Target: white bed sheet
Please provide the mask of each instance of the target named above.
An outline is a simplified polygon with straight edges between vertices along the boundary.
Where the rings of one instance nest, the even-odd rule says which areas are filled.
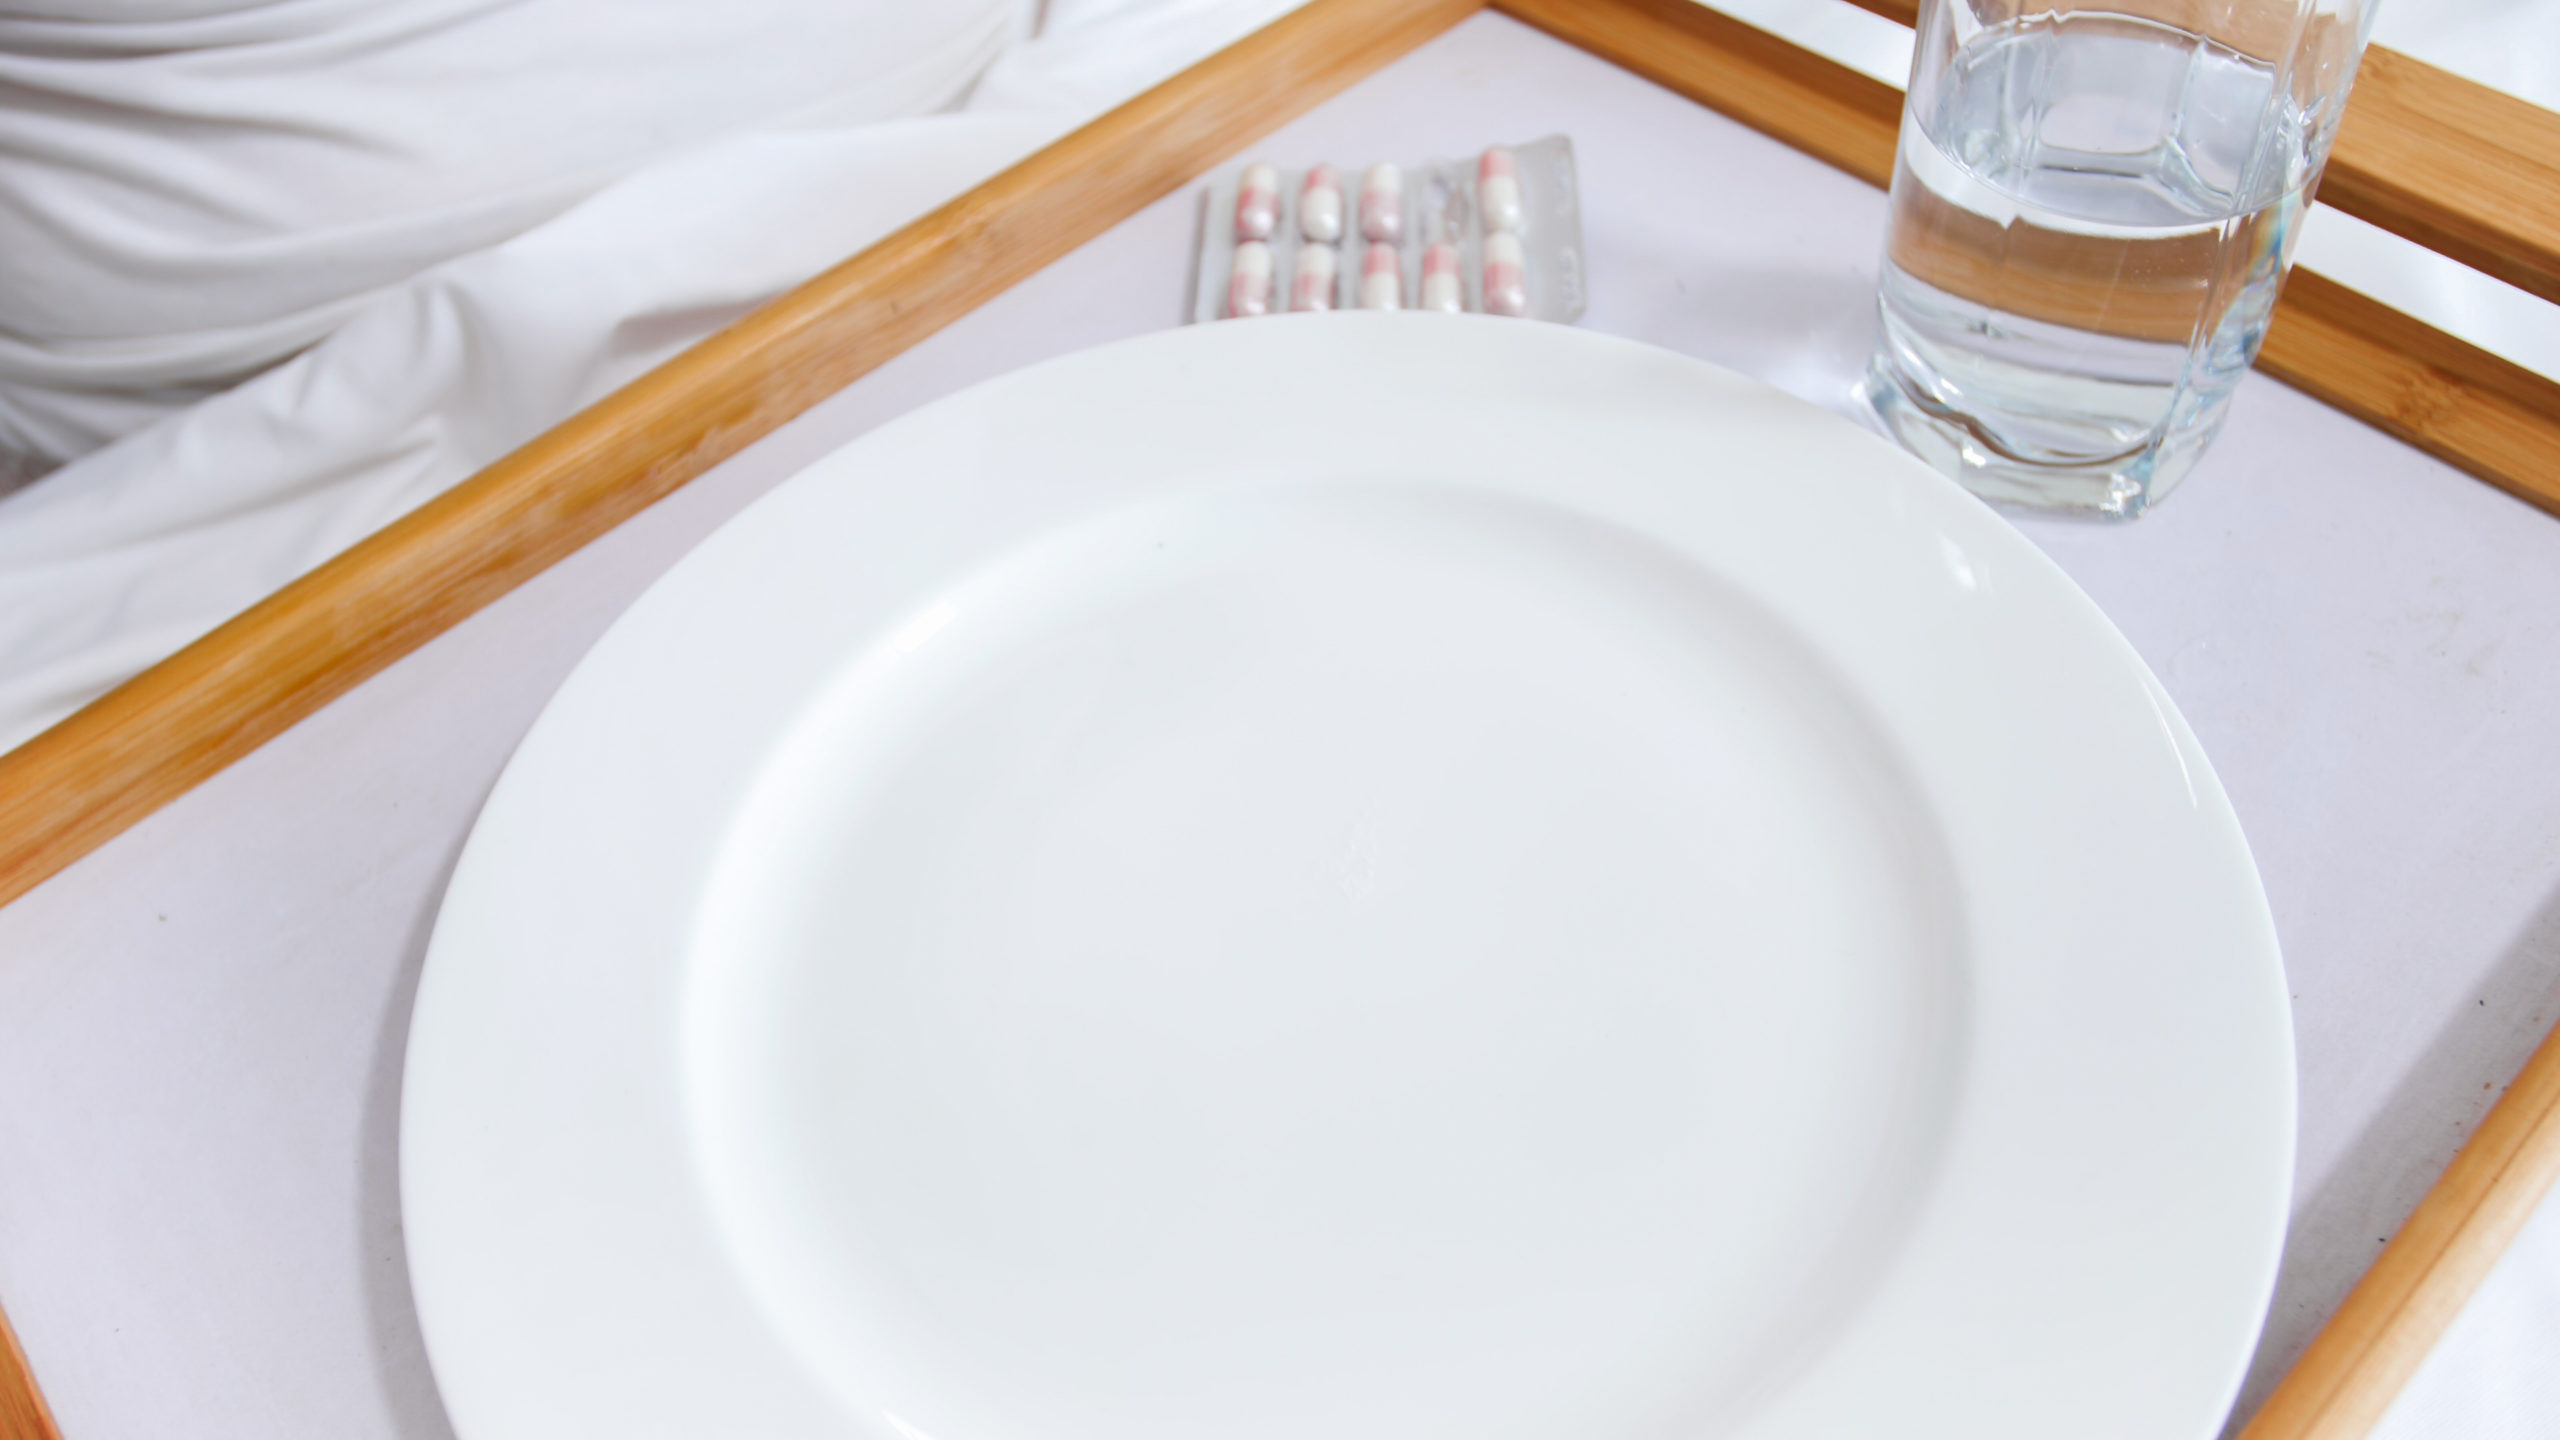
[[[61,456],[119,435],[18,494],[0,493],[0,749],[12,747],[345,547],[724,323],[1030,151],[1076,122],[1288,8],[1297,0],[1045,0],[1037,39],[1024,39],[1034,0],[753,0],[744,6],[631,8],[613,0],[304,0],[283,7],[226,0],[45,0],[0,20],[0,87],[135,91],[135,135],[106,148],[60,140],[44,106],[0,107],[0,157],[17,151],[23,204],[0,204],[0,248],[27,283],[0,286],[0,454]],[[2560,374],[2560,310],[2323,207],[2301,247],[2305,262],[2522,363]],[[2544,104],[2560,102],[2559,0],[2438,0],[2382,6],[2380,39]],[[1726,9],[1889,80],[1908,69],[1909,32],[1838,0],[1721,0]],[[101,200],[43,162],[106,164],[157,211],[100,218]],[[557,105],[618,108],[627,143],[554,136],[540,114]],[[104,34],[138,53],[130,80],[60,79]],[[279,98],[242,108],[239,63],[267,66]],[[432,79],[466,58],[478,79],[471,97],[436,92]],[[218,145],[190,147],[183,114],[202,110]],[[501,144],[511,124],[532,160]],[[489,80],[492,47],[514,60]],[[107,313],[65,313],[66,295]]]
[[[14,453],[20,471],[80,455],[294,354],[335,330],[374,295],[450,258],[509,239],[673,149],[824,102],[845,119],[887,119],[947,108],[1032,19],[1034,0],[739,0],[713,7],[676,0],[34,0],[0,10],[0,272],[0,463]]]
[[[302,728],[0,917],[13,1042],[0,1053],[31,1082],[6,1127],[13,1183],[0,1195],[0,1260],[26,1297],[30,1346],[82,1419],[170,1422],[197,1433],[431,1433],[433,1411],[414,1353],[383,1345],[379,1378],[314,1372],[382,1342],[349,1327],[401,1328],[396,1221],[382,1203],[388,1139],[378,1124],[394,1076],[413,938],[373,932],[423,922],[454,836],[525,717],[597,625],[735,491],[713,479]],[[2222,479],[2133,531],[2037,533],[2127,626],[2201,728],[2245,806],[2303,982],[2306,1189],[2296,1219],[2300,1289],[2281,1297],[2257,1384],[2269,1381],[2476,1118],[2480,1076],[2507,1072],[2546,1024],[2560,969],[2553,838],[2529,715],[2548,712],[2547,521],[2375,436],[2313,478],[2281,434],[2329,435],[2319,406],[2262,380],[2216,467]],[[1599,259],[1661,282],[1595,321],[1823,392],[1864,341],[1850,332],[1868,274],[1818,230],[1777,237],[1778,261],[1736,244],[1685,200],[1641,217]],[[2393,1439],[2560,1435],[2557,1398],[2522,1362],[2553,1353],[2559,1205],[2474,1304],[2384,1430]],[[894,412],[956,381],[932,367],[977,346],[960,370],[1156,322],[1117,317],[1100,332],[1024,324],[1032,296],[1008,297],[962,332],[825,408],[725,471],[770,483],[814,428]],[[1105,30],[1145,1],[1084,11],[1096,26],[1000,62],[986,96],[1001,125],[1091,107],[1125,78]],[[1870,225],[1879,200],[1772,146],[1734,139],[1741,180],[1789,187],[1812,216]],[[165,518],[150,508],[172,493],[134,481],[76,533],[104,554],[138,534],[146,543],[260,512],[202,502]],[[1487,83],[1513,52],[1545,52],[1491,21],[1396,72],[1433,76],[1445,96]],[[2320,567],[2256,595],[2276,616],[2216,613],[2213,577],[2293,554]],[[1355,97],[1298,130],[1341,138],[1432,112]],[[1120,307],[1109,246],[1064,263],[1038,288],[1086,286]],[[1166,28],[1198,27],[1180,46],[1206,50],[1216,30],[1251,21],[1213,2],[1162,6]],[[130,1392],[190,1353],[213,1375],[158,1395]],[[639,335],[601,362],[634,368],[682,342]],[[303,1389],[207,1337],[229,1337],[267,1360],[293,1359]],[[312,1302],[362,1270],[354,1315]],[[1180,246],[1165,206],[1138,222],[1153,244]],[[1621,126],[1632,151],[1648,127],[1676,129],[1685,107]],[[428,459],[460,452],[424,423],[414,484]],[[146,1297],[97,1277],[203,1288]],[[1752,293],[1708,300],[1704,287],[1758,274]],[[167,1424],[99,1424],[93,1433],[171,1433]],[[275,1335],[240,1336],[239,1321],[267,1314]]]
[[[1174,323],[1197,197],[1189,190],[1146,209],[410,655],[0,913],[0,1242],[0,1292],[74,1440],[190,1435],[445,1438],[408,1307],[393,1163],[400,1056],[418,955],[448,868],[493,775],[580,651],[664,566],[739,505],[848,438],[952,389],[1035,360]],[[2560,708],[2560,527],[2518,502],[2260,375],[2244,380],[2228,433],[2173,504],[2137,526],[2026,526],[2123,628],[2195,726],[2238,807],[2266,879],[2296,996],[2303,1104],[2295,1231],[2246,1406],[2282,1371],[2481,1114],[2560,1002],[2560,779],[2547,743]],[[1882,195],[1818,161],[1497,16],[1468,22],[1252,148],[1278,164],[1464,150],[1491,137],[1566,131],[1577,139],[1593,287],[1587,325],[1723,363],[1827,404],[1844,405],[1865,356]]]
[[[486,224],[500,234],[410,278],[273,323],[319,329],[319,339],[293,358],[80,458],[0,502],[0,748],[10,747],[357,540],[746,311],[999,170],[1078,123],[1289,9],[1297,0],[1052,0],[1038,36],[1002,46],[927,36],[938,49],[879,83],[864,83],[722,137],[693,140],[578,199],[554,186]],[[415,245],[457,244],[476,233],[450,215]],[[966,100],[941,113],[911,113],[966,89]]]

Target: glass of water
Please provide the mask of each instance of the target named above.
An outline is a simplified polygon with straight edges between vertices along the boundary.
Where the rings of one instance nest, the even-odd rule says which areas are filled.
[[[1903,444],[1991,501],[2030,508],[2131,519],[2166,494],[2208,445],[2264,336],[2306,204],[2327,156],[2371,19],[2372,0],[1923,0],[1891,194],[1891,220],[1880,285],[1881,336],[1866,382],[1868,403]]]

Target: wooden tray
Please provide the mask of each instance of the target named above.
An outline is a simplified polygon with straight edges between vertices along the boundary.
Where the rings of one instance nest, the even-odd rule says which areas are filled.
[[[869,371],[1280,125],[1482,8],[1486,0],[1321,0],[1113,111],[698,345],[362,542],[0,760],[0,903],[6,903],[478,609]],[[2368,1431],[2560,1174],[2560,1032],[2554,1032],[2248,1427],[2242,1440],[2352,1440]],[[2382,49],[2368,51],[2319,199],[2542,297],[2560,302],[2560,116]],[[2560,386],[2310,272],[2295,271],[2258,364],[2278,378],[2548,510],[2560,512]],[[1493,0],[1495,8],[1881,186],[1890,178],[1901,92],[1686,0]],[[22,1351],[0,1317],[0,1440],[60,1440]],[[1855,0],[1907,25],[1917,0]]]

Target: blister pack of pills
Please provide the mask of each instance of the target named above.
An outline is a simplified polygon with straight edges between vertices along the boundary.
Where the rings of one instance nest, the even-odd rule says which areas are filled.
[[[1416,309],[1572,321],[1585,310],[1585,283],[1575,168],[1570,140],[1554,135],[1527,144],[1491,147],[1466,160],[1344,168],[1322,163],[1297,172],[1258,162],[1212,184],[1205,194],[1190,318],[1196,321],[1339,309]]]

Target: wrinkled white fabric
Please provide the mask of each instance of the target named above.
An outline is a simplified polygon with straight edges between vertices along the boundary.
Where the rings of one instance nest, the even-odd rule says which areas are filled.
[[[994,55],[1028,28],[1032,0],[730,0],[720,5],[571,0],[47,0],[44,13],[0,12],[0,419],[0,449],[19,452],[21,471],[74,457],[300,350],[337,327],[371,294],[448,258],[516,235],[671,148],[826,100],[848,121],[918,114],[951,104]]]
[[[931,104],[936,89],[976,84],[959,111],[882,120],[882,91],[867,83],[724,137],[681,146],[500,239],[338,304],[319,340],[288,360],[91,453],[0,502],[0,747],[13,745],[417,504],[740,314],[981,180],[1084,119],[1289,9],[1296,0],[1053,0],[1041,35],[1001,49],[992,68],[908,93],[907,105]]]

